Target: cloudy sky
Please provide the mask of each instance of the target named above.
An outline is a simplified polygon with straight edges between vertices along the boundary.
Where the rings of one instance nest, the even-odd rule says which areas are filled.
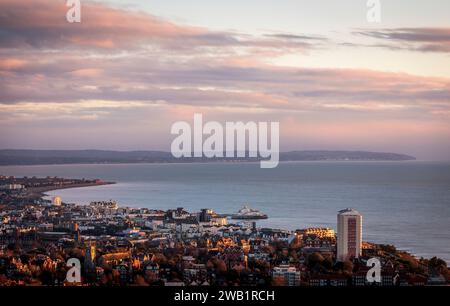
[[[331,1],[271,0],[180,0],[124,1],[120,0],[82,1],[82,22],[70,24],[65,20],[65,0],[0,0],[0,148],[67,149],[104,149],[135,150],[146,149],[169,150],[171,141],[170,125],[177,120],[191,121],[195,112],[203,113],[204,120],[233,121],[280,121],[281,150],[336,149],[387,151],[416,155],[419,159],[450,160],[450,2],[446,0],[381,0],[381,23],[367,23],[366,0]]]

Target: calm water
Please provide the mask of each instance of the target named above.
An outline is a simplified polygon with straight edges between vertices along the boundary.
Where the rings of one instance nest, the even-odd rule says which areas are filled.
[[[363,213],[363,240],[393,244],[400,248],[425,257],[438,256],[450,263],[450,163],[412,162],[297,162],[280,164],[277,169],[260,169],[258,164],[249,163],[231,164],[146,164],[90,165],[14,166],[0,167],[0,174],[22,176],[43,176],[52,175],[77,178],[98,178],[115,181],[115,185],[52,191],[48,195],[60,195],[65,202],[87,203],[93,200],[117,200],[120,205],[163,209],[184,207],[191,211],[196,211],[202,208],[211,208],[220,213],[236,212],[245,202],[269,215],[269,220],[258,221],[259,225],[290,229],[312,226],[324,226],[336,228],[336,214],[338,210],[351,206]]]

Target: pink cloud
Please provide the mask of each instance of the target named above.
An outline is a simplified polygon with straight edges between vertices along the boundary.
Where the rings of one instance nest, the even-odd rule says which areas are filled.
[[[102,138],[112,130],[126,138],[133,134],[146,133],[148,129],[157,127],[160,132],[168,131],[168,125],[175,120],[190,120],[193,113],[200,110],[213,120],[280,120],[285,138],[295,144],[298,139],[323,141],[329,144],[370,143],[374,138],[382,144],[384,134],[390,143],[409,137],[418,141],[438,135],[444,144],[449,142],[448,116],[450,109],[450,79],[357,69],[320,69],[277,67],[268,64],[266,60],[286,53],[312,50],[316,44],[328,43],[326,39],[303,35],[279,34],[257,36],[231,32],[222,32],[172,23],[148,14],[127,11],[83,1],[82,24],[69,24],[65,19],[67,8],[64,1],[44,0],[2,0],[0,4],[0,77],[0,117],[11,131],[27,129],[30,135],[39,130],[49,132],[62,142],[67,130],[79,136],[95,130],[96,137]],[[414,40],[421,44],[439,44],[445,40],[445,33],[435,33],[435,40],[418,35]],[[165,135],[151,135],[163,144]],[[52,130],[56,119],[60,122],[58,131]],[[412,131],[417,137],[407,135]]]
[[[375,45],[377,46],[395,49],[407,49],[415,51],[428,52],[441,52],[445,53],[450,52],[450,28],[397,28],[393,29],[369,30],[362,30],[355,33],[358,34],[382,40],[387,44],[381,45]]]
[[[314,47],[310,41],[316,37],[284,35],[255,37],[239,33],[211,31],[204,28],[182,25],[178,25],[145,13],[123,10],[92,2],[82,1],[82,23],[68,23],[65,18],[68,9],[64,1],[46,0],[36,0],[31,3],[26,0],[2,0],[0,4],[0,26],[3,32],[0,42],[6,47],[59,48],[74,48],[115,49],[119,48],[126,49],[149,45],[184,51],[205,47],[224,47],[231,46],[245,48],[258,48],[259,52],[264,49],[268,52],[286,52],[290,50],[301,50]]]
[[[26,66],[27,62],[26,60],[14,58],[7,58],[1,59],[0,57],[0,71],[4,71],[15,70],[23,67]]]
[[[127,12],[102,5],[83,1],[82,10],[82,22],[71,24],[66,21],[65,16],[68,9],[64,1],[44,0],[35,0],[31,3],[23,0],[5,0],[0,3],[0,10],[2,14],[0,18],[0,26],[5,33],[2,39],[5,44],[12,46],[61,47],[75,45],[103,48],[125,47],[129,44],[133,44],[152,39],[163,39],[202,34],[205,31],[191,27],[181,27],[147,14],[134,12]]]

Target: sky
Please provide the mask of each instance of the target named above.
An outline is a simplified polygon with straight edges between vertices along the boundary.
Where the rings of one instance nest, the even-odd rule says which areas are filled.
[[[127,1],[121,0],[81,1],[81,23],[67,23],[65,16],[68,9],[63,0],[0,0],[0,148],[60,149],[169,150],[174,136],[170,134],[171,124],[181,120],[192,122],[194,113],[202,113],[205,121],[280,121],[280,150],[363,150],[405,153],[427,160],[450,160],[450,2],[443,0],[381,0],[380,23],[369,23],[366,17],[368,8],[365,0],[330,1],[276,0],[230,0],[226,1],[194,0]]]

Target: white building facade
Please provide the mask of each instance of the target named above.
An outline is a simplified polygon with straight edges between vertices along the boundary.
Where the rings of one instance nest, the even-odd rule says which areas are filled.
[[[298,271],[295,267],[287,265],[279,265],[281,266],[274,267],[272,273],[272,277],[275,278],[281,278],[284,282],[283,286],[299,286],[300,284],[300,271]]]
[[[344,261],[352,257],[358,258],[361,254],[362,244],[362,215],[356,210],[347,208],[338,212],[337,219],[337,225],[338,229],[337,238],[337,261]]]

